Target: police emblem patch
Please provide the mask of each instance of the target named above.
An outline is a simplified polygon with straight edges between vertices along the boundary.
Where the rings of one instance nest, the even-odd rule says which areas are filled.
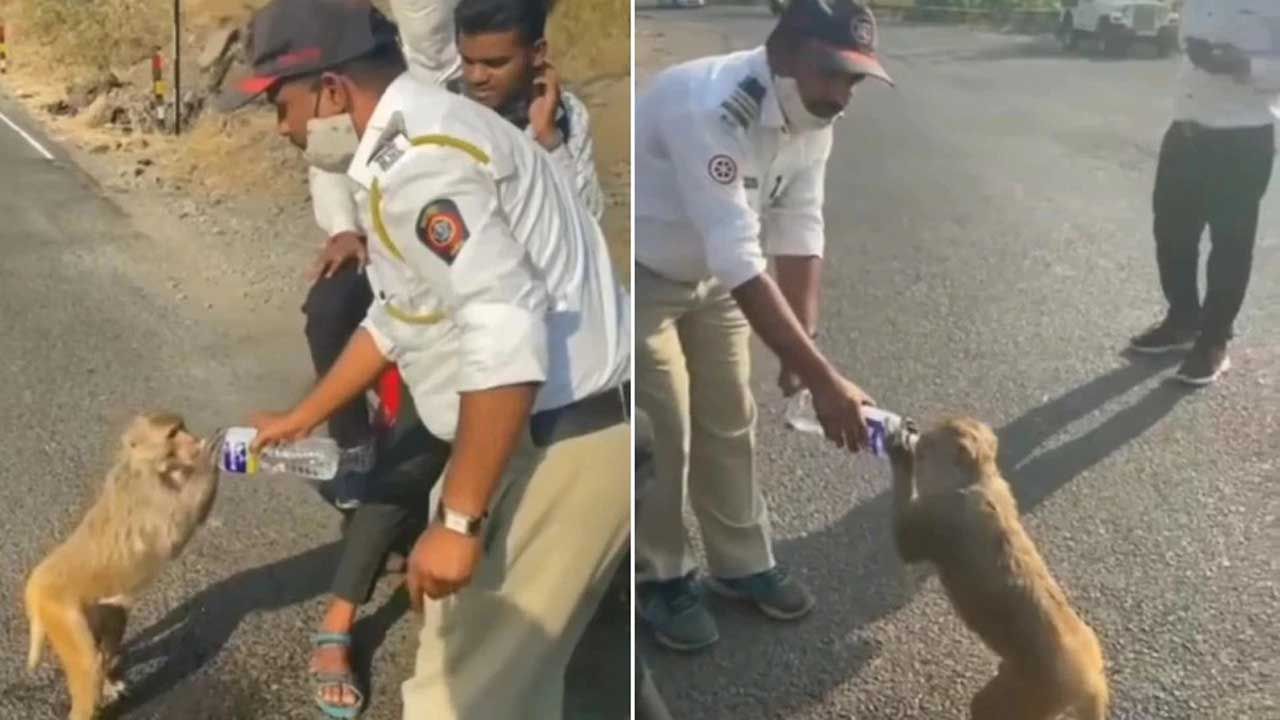
[[[723,154],[719,154],[712,157],[708,164],[708,172],[711,178],[718,183],[726,185],[731,184],[737,177],[737,166],[735,161],[729,156]]]
[[[874,32],[871,21],[865,18],[859,18],[853,21],[852,34],[855,40],[860,44],[864,46],[871,46],[873,42]]]
[[[455,203],[447,198],[440,198],[428,203],[419,214],[415,227],[418,238],[429,250],[447,264],[451,265],[458,255],[469,236],[469,232]]]

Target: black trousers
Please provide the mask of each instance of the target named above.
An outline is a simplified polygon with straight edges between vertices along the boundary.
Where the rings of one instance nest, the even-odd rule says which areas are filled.
[[[305,332],[317,376],[323,376],[335,363],[366,314],[373,298],[372,291],[366,276],[356,270],[349,262],[330,278],[318,280],[311,288],[302,308],[306,317]],[[343,448],[355,447],[371,442],[373,437],[369,416],[369,407],[362,394],[334,414],[328,422],[329,435]]]
[[[344,522],[342,550],[331,588],[332,594],[358,606],[368,601],[389,551],[398,550],[407,557],[412,545],[430,520],[429,494],[441,475],[450,455],[450,445],[432,435],[418,419],[409,402],[409,409],[402,412],[394,430],[379,443],[377,461],[362,504],[348,515]]]
[[[375,439],[366,402],[363,395],[342,409],[329,422],[330,435],[344,448],[376,441],[376,464],[366,483],[362,504],[344,518],[342,548],[331,589],[333,594],[358,606],[367,602],[389,551],[396,548],[406,553],[429,520],[429,495],[447,463],[451,445],[433,436],[420,421],[406,388],[398,418],[390,430]],[[373,295],[366,277],[349,264],[329,278],[315,282],[302,308],[306,318],[306,335],[317,374],[322,375],[332,367],[365,316]]]
[[[1270,182],[1275,148],[1274,125],[1243,128],[1213,129],[1176,122],[1166,131],[1160,152],[1153,198],[1154,232],[1161,285],[1169,306],[1168,319],[1181,325],[1200,328],[1203,341],[1225,342],[1232,336],[1234,322],[1242,306],[1251,273],[1261,201]],[[1210,229],[1211,248],[1207,268],[1207,287],[1202,304],[1198,287],[1199,242],[1206,226]]]

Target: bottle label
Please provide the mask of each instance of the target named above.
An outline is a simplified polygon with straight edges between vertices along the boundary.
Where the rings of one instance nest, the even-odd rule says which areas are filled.
[[[229,473],[240,474],[256,474],[259,469],[259,461],[257,455],[250,451],[250,446],[257,434],[256,428],[228,428],[224,436],[220,465],[221,470]]]

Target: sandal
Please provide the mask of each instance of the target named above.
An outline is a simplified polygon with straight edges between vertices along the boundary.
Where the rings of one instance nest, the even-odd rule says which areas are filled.
[[[316,691],[315,701],[319,708],[329,717],[341,720],[353,720],[363,711],[364,695],[357,685],[357,681],[353,672],[321,672],[309,670]],[[351,647],[351,635],[344,633],[319,633],[312,636],[312,646],[316,649],[335,646]],[[353,705],[339,704],[331,704],[324,699],[324,691],[334,687],[339,688],[344,696],[349,691],[357,699]]]

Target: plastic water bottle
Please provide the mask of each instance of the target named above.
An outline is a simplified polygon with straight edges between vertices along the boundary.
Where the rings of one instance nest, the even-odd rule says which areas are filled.
[[[331,480],[344,470],[368,471],[373,466],[373,454],[370,446],[343,450],[331,438],[313,437],[265,448],[256,453],[249,449],[257,434],[257,429],[246,427],[234,427],[221,431],[219,468],[223,471],[231,474],[252,475],[261,472],[285,474],[316,480]]]
[[[913,447],[918,434],[913,422],[909,419],[877,407],[864,405],[861,410],[867,425],[872,455],[883,458],[887,457],[890,439],[899,436],[909,447]],[[826,435],[814,412],[811,393],[806,389],[797,393],[789,399],[785,413],[785,424],[790,429],[817,435]]]

